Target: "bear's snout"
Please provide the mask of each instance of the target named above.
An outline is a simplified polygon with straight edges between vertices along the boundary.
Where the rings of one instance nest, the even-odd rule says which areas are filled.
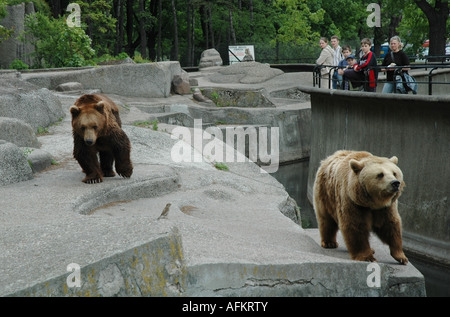
[[[401,184],[400,181],[396,180],[395,180],[391,182],[391,185],[393,189],[395,192],[399,190],[400,184]]]
[[[85,142],[85,144],[89,146],[93,146],[95,143],[96,142],[92,139],[86,139]]]

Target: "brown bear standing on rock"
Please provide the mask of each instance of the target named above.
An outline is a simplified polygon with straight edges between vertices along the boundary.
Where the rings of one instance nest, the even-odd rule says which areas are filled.
[[[398,161],[397,157],[387,158],[374,156],[367,152],[345,151],[338,151],[321,162],[317,172],[313,190],[314,194],[314,207],[318,222],[322,248],[335,248],[339,245],[336,241],[337,230],[341,230],[345,243],[352,259],[362,261],[377,261],[373,256],[374,252],[369,245],[369,236],[371,231],[375,232],[382,241],[390,246],[390,255],[402,264],[406,264],[408,260],[402,249],[401,219],[397,209],[397,200],[405,186],[402,173],[397,165]]]
[[[72,121],[74,144],[73,154],[87,176],[81,181],[91,184],[103,182],[103,177],[114,177],[113,163],[115,160],[115,168],[117,173],[126,178],[131,177],[133,170],[132,163],[130,157],[131,145],[129,139],[121,127],[121,121],[118,108],[113,101],[104,95],[96,94],[82,95],[70,109],[72,117]],[[100,162],[99,162],[97,154],[99,154]]]

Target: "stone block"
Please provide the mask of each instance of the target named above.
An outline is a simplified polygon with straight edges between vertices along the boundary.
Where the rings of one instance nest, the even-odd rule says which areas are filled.
[[[35,134],[33,129],[30,125],[19,119],[3,117],[0,117],[0,139],[13,143],[20,147],[28,147],[39,148],[40,144]]]
[[[3,140],[0,140],[0,186],[19,182],[29,180],[33,178],[33,173],[31,168],[23,152],[20,148],[13,144],[7,142]]]
[[[187,73],[183,71],[180,75],[175,75],[173,79],[172,84],[173,92],[177,94],[182,95],[190,94],[191,92],[191,88],[189,79],[189,75]]]
[[[221,57],[219,52],[215,49],[209,49],[202,52],[201,57],[199,64],[199,68],[204,68],[208,67],[221,66],[223,65],[223,61]]]
[[[83,90],[83,86],[81,83],[77,82],[69,82],[58,85],[55,89],[57,91],[63,92],[66,91],[70,91]]]

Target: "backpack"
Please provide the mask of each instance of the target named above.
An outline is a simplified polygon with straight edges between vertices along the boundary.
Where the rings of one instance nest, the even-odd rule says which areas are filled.
[[[409,73],[403,73],[395,76],[395,85],[396,91],[397,93],[408,94],[409,90],[413,92],[413,94],[417,94],[417,90],[418,86],[416,79],[408,74]]]

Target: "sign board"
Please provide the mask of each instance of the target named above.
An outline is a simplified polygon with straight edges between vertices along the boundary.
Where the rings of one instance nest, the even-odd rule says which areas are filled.
[[[254,46],[252,45],[240,45],[236,46],[229,46],[229,59],[230,65],[241,62],[248,61],[254,61],[255,59]]]

